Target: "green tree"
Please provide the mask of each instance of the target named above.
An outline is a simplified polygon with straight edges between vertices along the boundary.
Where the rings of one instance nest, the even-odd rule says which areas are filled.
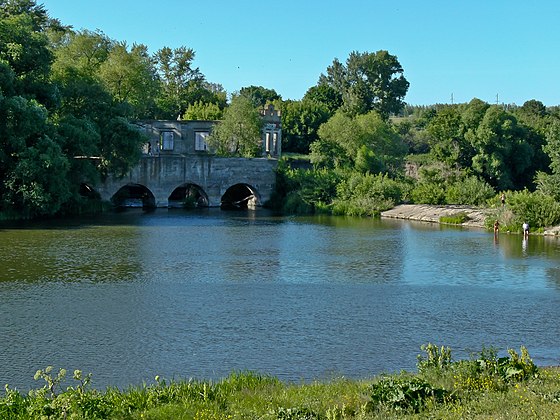
[[[333,115],[342,105],[342,95],[337,91],[333,87],[326,84],[319,84],[308,89],[303,98],[304,101],[309,101],[314,102],[325,107],[329,113],[329,117]]]
[[[200,99],[200,92],[205,80],[203,75],[198,68],[193,68],[193,62],[195,57],[195,53],[193,49],[182,46],[174,49],[167,47],[163,47],[154,54],[155,63],[160,82],[160,94],[157,99],[157,102],[161,112],[156,117],[170,119],[175,119],[179,116],[183,115],[188,106]]]
[[[498,106],[493,106],[488,108],[476,131],[471,131],[466,135],[474,149],[475,153],[472,159],[472,169],[481,176],[491,185],[500,190],[505,190],[522,186],[523,182],[527,182],[526,170],[530,167],[534,152],[531,146],[526,141],[525,131],[522,126],[518,125],[514,116],[508,113]],[[532,176],[528,177],[530,181]]]
[[[56,77],[62,77],[64,72],[71,68],[81,76],[96,80],[101,66],[108,58],[110,53],[116,43],[100,31],[95,31],[83,30],[78,32],[70,31],[66,32],[55,49],[56,60],[53,64],[53,72]]]
[[[461,114],[457,106],[449,106],[438,111],[428,124],[427,131],[430,136],[429,144],[432,155],[438,160],[451,166],[466,167],[470,166],[473,153],[472,147],[464,136],[464,127]]]
[[[261,138],[262,122],[262,118],[250,99],[244,96],[236,95],[232,97],[231,104],[225,109],[223,120],[215,126],[211,134],[208,139],[208,145],[216,154],[224,156],[237,156],[252,157],[259,156],[262,152]]]
[[[1,8],[0,29],[0,61],[2,68],[4,92],[8,94],[14,94],[35,100],[50,108],[56,104],[56,91],[49,81],[50,67],[53,59],[47,36],[41,30],[33,16],[25,13],[9,14],[10,10],[20,10],[16,7],[19,2],[9,1],[0,4]]]
[[[149,117],[155,105],[155,97],[158,90],[158,86],[154,67],[145,45],[133,45],[130,51],[125,43],[115,43],[104,62],[99,66],[99,77],[103,85],[117,103],[129,105],[130,111],[130,116],[137,119]]]
[[[404,107],[404,98],[410,85],[403,75],[403,69],[397,58],[386,51],[381,50],[374,53],[360,53],[356,51],[350,53],[345,65],[335,59],[332,65],[327,68],[327,73],[320,76],[319,85],[326,85],[332,87],[342,98],[343,102],[342,109],[351,115],[362,114],[375,110],[384,118],[388,118],[390,114],[397,114]]]
[[[560,202],[560,120],[555,117],[549,127],[546,138],[546,143],[543,147],[543,151],[548,155],[550,161],[549,166],[551,173],[547,173],[543,171],[537,172],[536,181],[537,187],[540,191],[553,197]]]
[[[309,100],[304,100],[300,101],[286,101],[282,103],[281,114],[282,124],[283,144],[282,149],[287,152],[305,153],[309,153],[310,144],[318,139],[318,128],[329,119],[330,113],[324,104]]]
[[[276,101],[281,100],[281,96],[273,89],[268,89],[261,86],[253,86],[243,87],[239,92],[239,94],[246,97],[252,101],[254,108],[264,109],[267,104]]]
[[[193,104],[189,105],[185,113],[182,117],[183,120],[218,120],[222,118],[223,112],[221,108],[215,103],[203,103],[202,101],[198,101]]]
[[[352,117],[340,111],[319,128],[319,140],[311,144],[311,160],[315,166],[331,168],[338,167],[355,168],[362,172],[381,173],[390,173],[395,174],[400,172],[407,147],[392,125],[384,120],[377,112],[373,111],[366,114]]]

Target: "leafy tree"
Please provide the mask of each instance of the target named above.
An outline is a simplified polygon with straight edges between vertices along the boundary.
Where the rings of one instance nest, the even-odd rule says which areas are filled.
[[[481,122],[484,117],[486,112],[490,106],[489,104],[479,99],[475,98],[467,104],[465,109],[462,112],[462,118],[464,126],[466,131],[476,131]]]
[[[41,4],[38,5],[35,0],[0,0],[0,19],[3,19],[11,17],[24,15],[31,19],[32,23],[32,27],[34,31],[40,31],[45,29],[49,23],[50,20],[46,8]]]
[[[239,94],[246,97],[252,101],[254,108],[259,108],[264,109],[267,104],[276,101],[281,100],[281,96],[273,89],[268,89],[261,86],[255,86],[251,85],[253,86],[243,87],[239,92]]]
[[[223,120],[215,126],[207,141],[210,148],[219,155],[228,156],[235,156],[253,157],[261,155],[261,139],[262,119],[259,113],[255,108],[251,100],[244,96],[240,95],[236,95],[232,97],[230,106],[225,110]]]
[[[285,101],[282,105],[281,112],[283,139],[283,144],[282,149],[288,152],[309,153],[309,145],[318,139],[318,130],[321,124],[325,123],[329,119],[330,115],[328,110],[325,105],[314,101],[304,99],[301,101]]]
[[[329,113],[329,117],[333,115],[342,105],[342,95],[338,92],[332,87],[326,84],[319,84],[308,89],[303,98],[303,100],[307,101],[311,101],[319,104],[325,107]]]
[[[467,135],[475,151],[472,161],[472,167],[475,172],[480,175],[491,185],[501,190],[507,190],[526,182],[525,172],[530,166],[534,152],[530,145],[525,141],[525,130],[517,124],[515,117],[497,106],[491,106],[486,112],[476,131],[471,131]]]
[[[159,75],[161,93],[157,100],[161,112],[156,116],[171,119],[175,119],[179,116],[183,115],[189,104],[193,103],[200,99],[200,91],[205,80],[203,75],[198,68],[193,68],[193,62],[195,55],[194,49],[183,47],[172,49],[168,47],[164,47],[157,51],[154,56],[158,77]]]
[[[222,118],[223,112],[217,104],[213,103],[203,103],[202,101],[198,101],[193,104],[189,105],[185,113],[182,118],[184,120],[218,120]]]
[[[404,77],[402,68],[396,56],[391,55],[386,51],[382,50],[375,53],[360,53],[355,51],[350,54],[345,65],[335,59],[332,65],[327,68],[327,74],[320,76],[319,85],[326,85],[332,87],[342,98],[344,111],[351,115],[362,114],[375,110],[384,118],[388,118],[390,114],[397,114],[404,106],[404,98],[410,84]]]
[[[427,127],[427,131],[430,136],[429,144],[432,155],[438,160],[452,166],[466,167],[470,165],[473,154],[472,148],[464,136],[464,126],[462,122],[462,117],[457,106],[451,106],[442,109],[431,119]]]
[[[20,95],[30,99],[34,99],[51,108],[56,102],[55,90],[49,82],[50,67],[53,58],[49,46],[47,36],[38,30],[33,17],[25,13],[12,15],[7,13],[14,7],[17,11],[17,2],[9,2],[2,3],[0,23],[0,61],[2,68],[4,92]]]
[[[96,80],[101,66],[108,58],[110,53],[116,43],[100,31],[95,31],[83,30],[77,32],[69,31],[64,35],[55,50],[56,61],[53,64],[53,72],[56,77],[62,77],[64,72],[71,67],[79,76]]]
[[[145,45],[134,45],[129,51],[126,43],[116,43],[109,53],[106,59],[99,67],[99,76],[102,83],[114,99],[119,103],[130,105],[130,113],[133,118],[146,118],[155,107],[154,101],[158,88],[154,67]]]
[[[560,119],[555,118],[551,124],[550,124],[546,138],[546,143],[543,147],[544,152],[548,155],[550,162],[549,166],[551,173],[546,173],[542,171],[537,172],[536,181],[539,191],[549,195],[560,201]]]
[[[408,149],[398,134],[390,124],[382,119],[377,112],[373,111],[367,114],[351,117],[340,111],[319,128],[319,140],[311,145],[311,159],[315,166],[324,167],[340,167],[355,168],[362,172],[383,173],[400,173],[404,155]]]

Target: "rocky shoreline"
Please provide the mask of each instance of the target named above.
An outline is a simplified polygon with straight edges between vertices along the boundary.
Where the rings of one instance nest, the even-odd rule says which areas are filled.
[[[485,222],[486,218],[491,214],[491,209],[471,206],[455,205],[437,205],[415,204],[402,204],[381,213],[381,218],[389,218],[419,221],[433,223],[439,223],[442,216],[450,217],[465,213],[468,219],[459,226],[486,229]],[[546,229],[543,234],[549,236],[556,236],[560,235],[560,226],[555,226]]]
[[[381,217],[419,221],[434,223],[440,223],[441,216],[450,217],[465,213],[468,219],[460,226],[481,228],[485,228],[485,220],[489,213],[488,209],[479,208],[471,206],[453,205],[447,205],[443,206],[437,205],[415,204],[403,204],[381,213]]]

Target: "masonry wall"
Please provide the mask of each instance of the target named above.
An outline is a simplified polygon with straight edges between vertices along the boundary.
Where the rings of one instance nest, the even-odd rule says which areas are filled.
[[[169,197],[175,189],[186,184],[194,184],[202,188],[207,195],[211,207],[220,206],[221,198],[229,187],[238,184],[245,184],[255,191],[260,205],[269,200],[273,191],[276,178],[277,160],[264,158],[222,158],[204,154],[182,156],[172,155],[144,156],[128,176],[122,179],[110,178],[102,185],[97,188],[103,200],[109,201],[114,194],[122,187],[128,184],[137,184],[142,185],[149,189],[155,197],[156,205],[160,207],[167,207]]]

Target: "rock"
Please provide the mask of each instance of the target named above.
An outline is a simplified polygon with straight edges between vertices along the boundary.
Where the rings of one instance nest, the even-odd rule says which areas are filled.
[[[461,226],[484,228],[485,226],[484,222],[488,214],[488,210],[470,206],[452,205],[441,206],[435,205],[413,204],[403,204],[381,213],[381,217],[421,221],[435,223],[440,223],[440,217],[445,216],[452,216],[463,213],[467,215],[468,219]]]

